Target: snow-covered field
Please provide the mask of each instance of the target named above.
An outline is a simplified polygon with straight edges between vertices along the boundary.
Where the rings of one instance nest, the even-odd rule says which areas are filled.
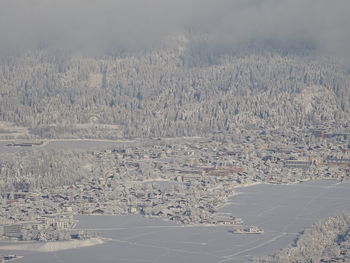
[[[133,140],[123,139],[117,140],[95,139],[52,139],[48,140],[44,140],[44,145],[39,148],[44,149],[50,150],[55,149],[59,150],[60,149],[81,150],[102,149],[109,148],[114,146],[127,144],[129,145],[142,143],[142,140]],[[9,147],[5,145],[14,142],[24,142],[39,141],[37,140],[28,139],[8,140],[0,140],[0,153],[9,153],[20,152],[26,150],[38,149],[39,147],[36,146],[32,147]],[[192,141],[202,137],[180,137],[178,138],[162,138],[162,140],[167,141],[172,141],[174,142],[187,140]]]
[[[52,252],[70,249],[75,249],[85,247],[89,247],[102,244],[104,243],[104,240],[100,238],[90,238],[92,239],[84,240],[75,240],[55,242],[36,242],[16,243],[10,244],[3,246],[0,245],[0,250],[23,251],[23,250],[27,251],[46,252]]]
[[[119,141],[99,140],[51,140],[46,142],[44,146],[40,147],[41,148],[49,150],[50,149],[60,149],[81,150],[85,150],[101,148],[106,148],[114,146],[119,143],[123,143],[127,142],[130,143],[130,141]],[[26,150],[39,149],[36,146],[32,147],[9,147],[5,145],[13,141],[9,141],[0,141],[0,153],[9,153],[18,152]],[[33,140],[17,140],[20,142],[24,142],[28,141],[30,142]]]
[[[222,212],[232,212],[237,216],[242,217],[246,223],[256,225],[265,229],[265,233],[261,235],[234,235],[228,232],[231,227],[185,227],[153,219],[146,219],[139,216],[123,216],[119,217],[107,216],[81,216],[78,227],[91,229],[110,239],[104,243],[97,246],[46,253],[29,251],[16,251],[16,253],[25,257],[17,262],[23,263],[66,262],[79,263],[116,262],[124,263],[151,262],[155,263],[164,262],[171,263],[184,262],[189,263],[238,262],[246,262],[253,256],[269,254],[290,244],[297,234],[305,228],[311,226],[314,221],[343,212],[350,212],[350,183],[336,185],[334,181],[313,181],[297,185],[258,185],[237,189],[241,193],[233,198],[233,203],[222,208]],[[15,252],[10,250],[1,252],[10,254]]]

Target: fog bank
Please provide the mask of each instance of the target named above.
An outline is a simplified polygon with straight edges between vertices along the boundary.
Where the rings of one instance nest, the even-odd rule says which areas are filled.
[[[48,0],[1,0],[0,5],[0,53],[7,53],[37,48],[44,48],[67,52],[93,54],[101,54],[108,51],[135,50],[156,47],[164,37],[185,32],[200,32],[205,34],[207,43],[213,49],[231,48],[251,41],[277,42],[281,44],[305,43],[319,49],[340,54],[350,54],[350,17],[347,13],[350,9],[350,1],[346,0],[198,0]]]

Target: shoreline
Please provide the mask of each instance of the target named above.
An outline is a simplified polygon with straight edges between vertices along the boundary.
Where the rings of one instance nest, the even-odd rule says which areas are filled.
[[[259,182],[254,182],[252,183],[243,184],[239,184],[235,186],[234,185],[234,189],[244,188],[258,185],[267,184],[269,183]]]

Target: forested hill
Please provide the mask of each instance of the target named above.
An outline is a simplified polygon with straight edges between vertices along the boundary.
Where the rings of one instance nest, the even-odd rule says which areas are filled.
[[[283,263],[310,262],[350,262],[350,217],[347,213],[339,216],[334,217],[323,220],[316,223],[310,229],[306,229],[299,237],[294,244],[280,251],[274,255],[259,258],[255,260],[255,262],[264,263]]]
[[[32,133],[44,137],[58,137],[62,134],[70,134],[78,124],[113,124],[119,127],[118,137],[194,136],[217,132],[230,132],[238,127],[249,126],[301,126],[336,121],[348,121],[350,116],[350,74],[347,68],[331,58],[302,55],[283,55],[277,52],[253,52],[242,55],[222,55],[211,62],[203,51],[198,57],[186,48],[186,40],[181,40],[173,46],[139,54],[129,55],[122,58],[108,57],[97,59],[76,56],[67,58],[53,55],[43,51],[34,52],[0,63],[0,120],[28,127]]]

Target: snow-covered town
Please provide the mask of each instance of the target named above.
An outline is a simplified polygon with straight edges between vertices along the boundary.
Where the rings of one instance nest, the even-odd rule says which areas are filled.
[[[206,225],[210,226],[221,225],[245,226],[239,214],[219,213],[218,209],[227,204],[234,195],[237,188],[254,184],[293,184],[316,179],[332,179],[344,181],[350,180],[350,133],[344,132],[348,129],[343,126],[343,132],[333,131],[329,128],[312,128],[301,130],[259,130],[241,131],[231,136],[217,134],[210,138],[160,138],[135,141],[99,150],[89,150],[84,153],[95,161],[83,165],[88,172],[72,184],[65,184],[64,176],[55,187],[29,187],[31,180],[30,176],[43,176],[27,174],[6,179],[7,184],[1,192],[1,202],[0,213],[1,219],[0,234],[4,240],[25,240],[52,241],[89,238],[95,235],[82,230],[75,230],[74,215],[116,215],[139,214],[147,218],[157,218],[183,225]],[[57,158],[65,158],[60,151],[50,151],[43,148],[32,151],[42,151],[53,160]],[[15,166],[8,167],[3,162],[0,167],[2,174],[16,174]],[[28,152],[14,153],[28,159]],[[14,154],[2,153],[2,156]]]
[[[241,263],[350,262],[350,30],[350,0],[184,0],[108,0],[104,1],[88,0],[0,0],[0,262],[37,263],[94,263],[99,262],[138,263]]]

